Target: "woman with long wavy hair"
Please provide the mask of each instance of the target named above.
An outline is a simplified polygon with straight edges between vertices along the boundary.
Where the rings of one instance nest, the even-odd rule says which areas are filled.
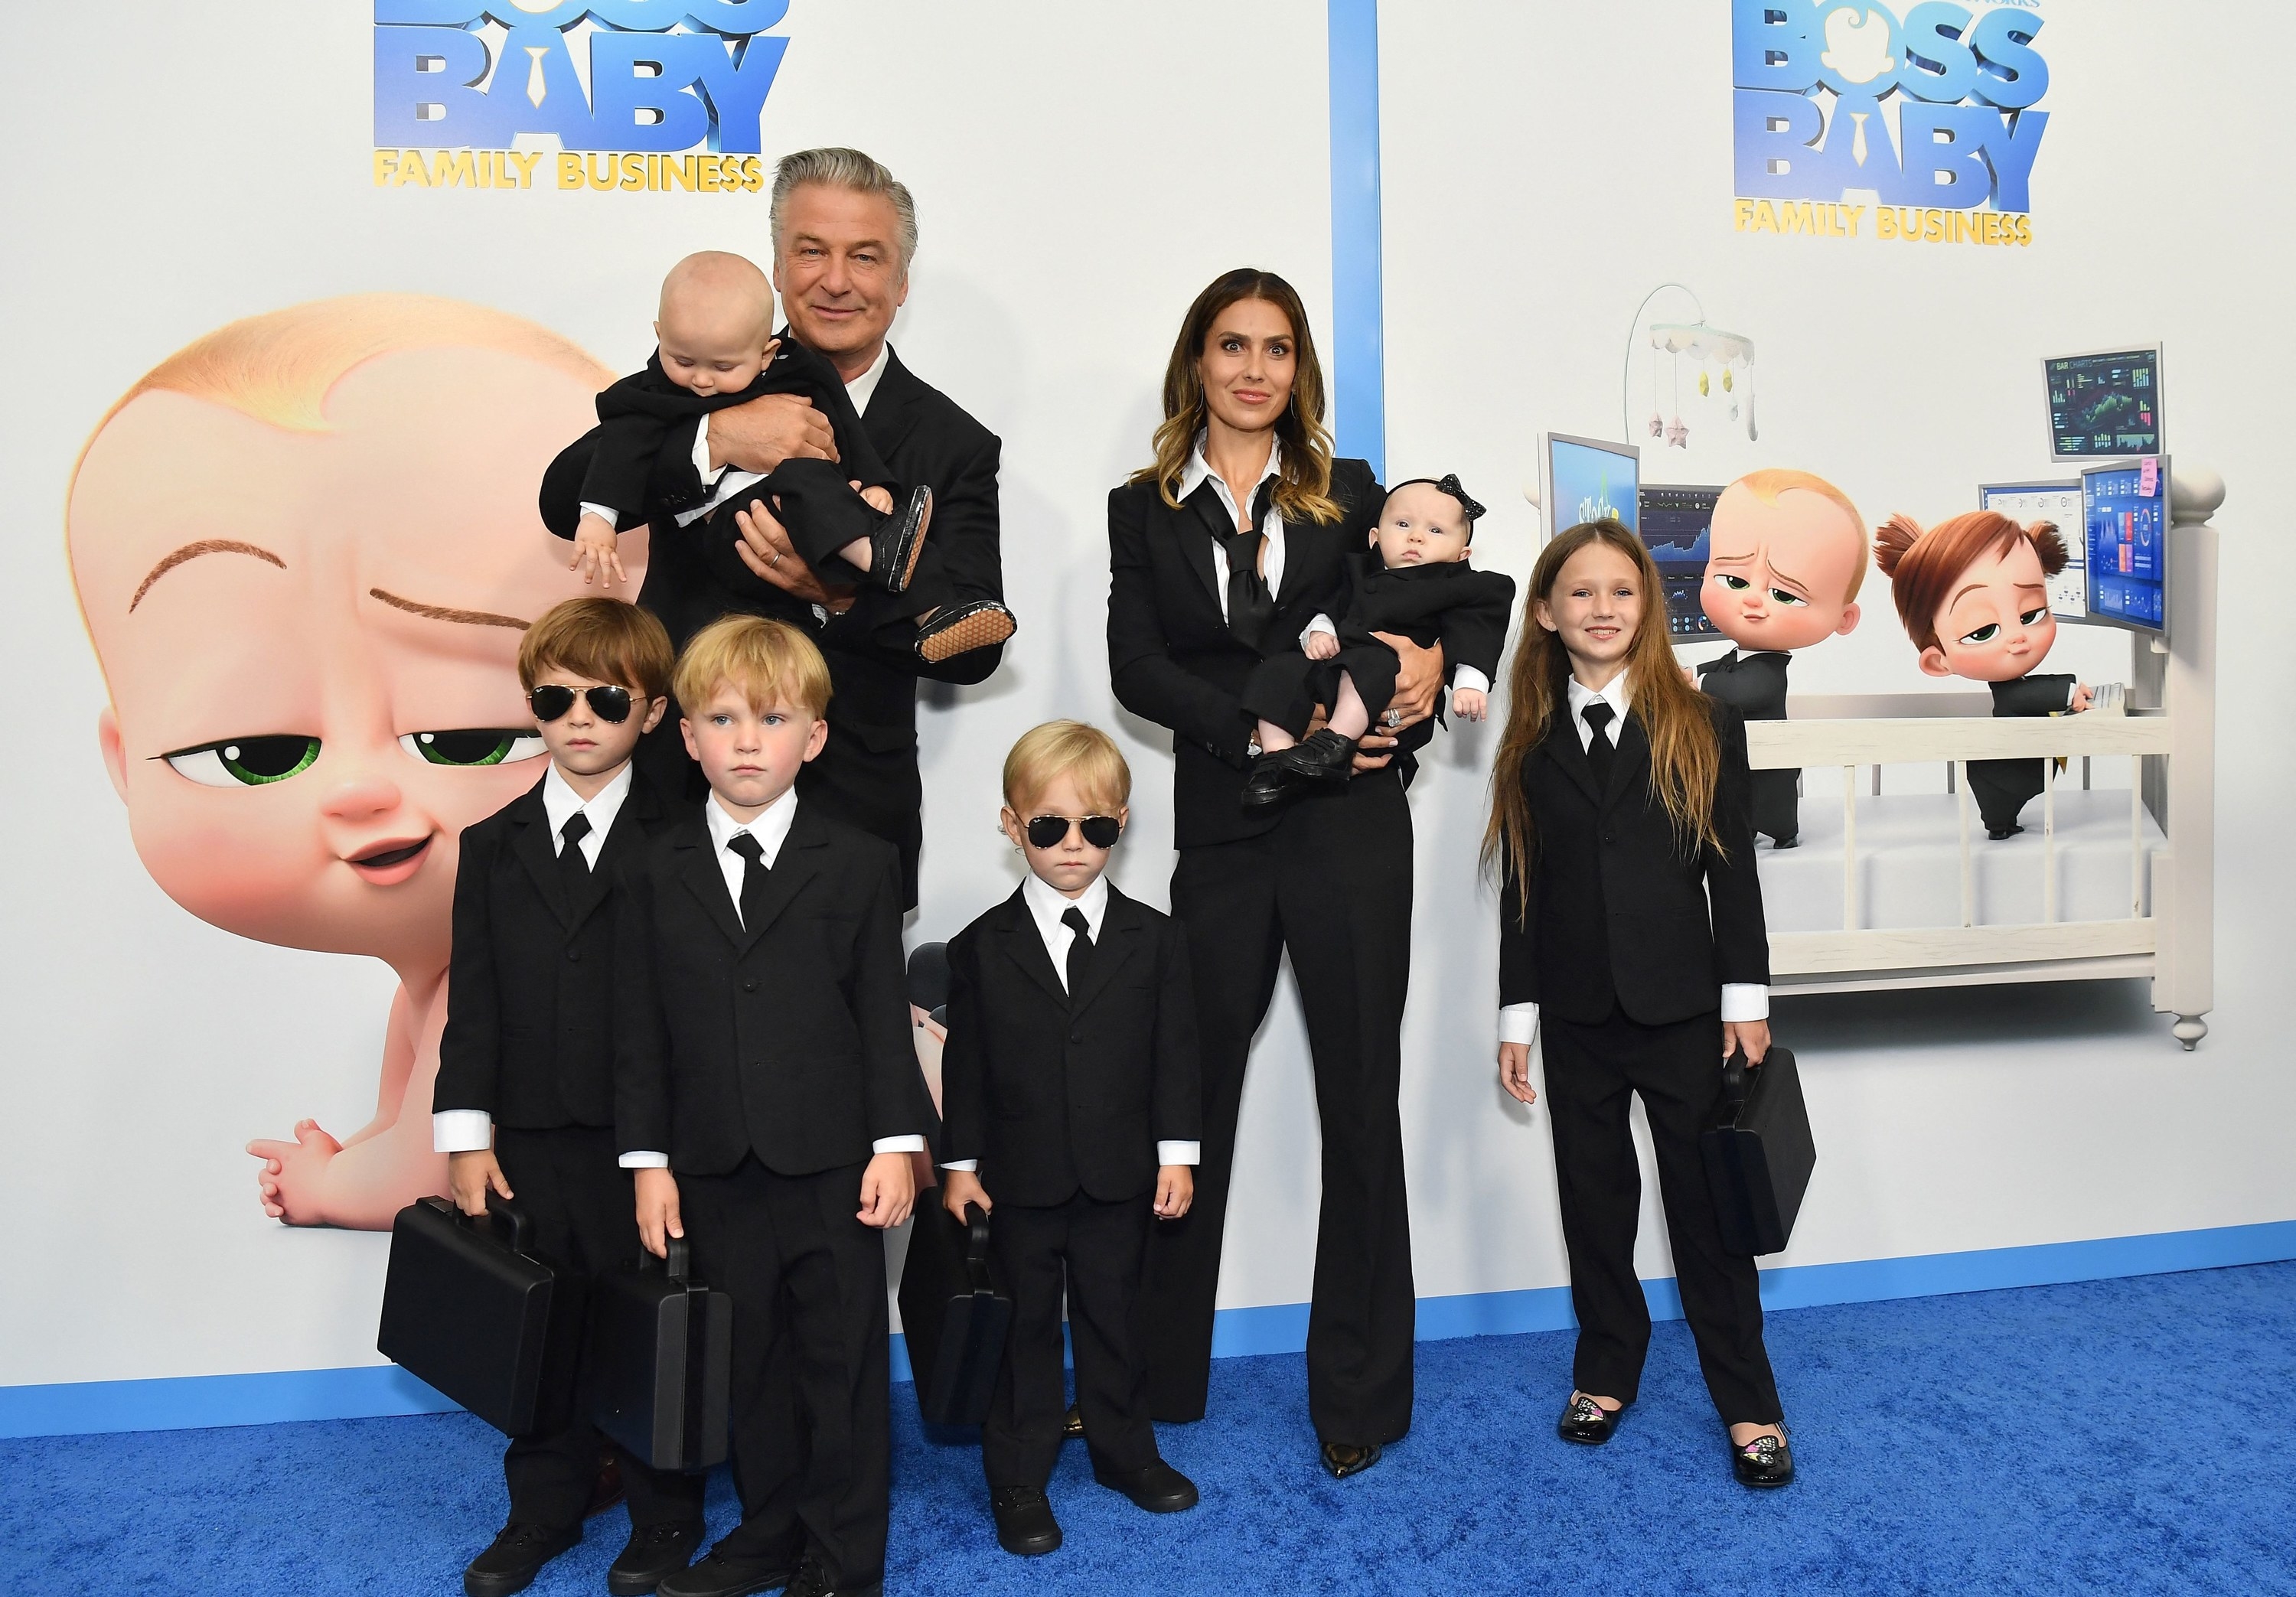
[[[1152,1237],[1141,1310],[1153,1417],[1169,1422],[1202,1417],[1209,1380],[1214,1304],[1246,1059],[1288,949],[1306,1013],[1321,1122],[1322,1200],[1308,1347],[1309,1406],[1325,1467],[1339,1477],[1366,1469],[1410,1424],[1414,1310],[1399,1115],[1400,1026],[1408,977],[1413,832],[1394,734],[1431,714],[1442,658],[1390,635],[1403,666],[1383,730],[1365,738],[1352,781],[1273,814],[1242,807],[1255,723],[1239,701],[1250,669],[1270,651],[1295,649],[1342,556],[1366,548],[1383,495],[1365,461],[1332,458],[1322,373],[1300,297],[1280,276],[1246,267],[1218,277],[1191,305],[1169,358],[1152,463],[1111,493],[1109,640],[1113,691],[1124,707],[1174,732],[1176,847],[1170,909],[1185,928],[1198,1001],[1204,1111],[1193,1208]]]
[[[1734,1472],[1749,1486],[1784,1486],[1794,1470],[1764,1341],[1755,1265],[1724,1251],[1703,1170],[1699,1138],[1718,1106],[1724,1062],[1739,1049],[1756,1065],[1767,1051],[1767,945],[1751,821],[1751,781],[1740,713],[1692,687],[1672,657],[1660,576],[1640,538],[1613,520],[1575,525],[1547,544],[1530,577],[1530,617],[1512,671],[1509,714],[1496,759],[1486,856],[1502,876],[1500,1070],[1505,1091],[1530,1104],[1529,1044],[1541,1038],[1561,1213],[1578,1331],[1571,1391],[1557,1427],[1566,1441],[1606,1443],[1636,1395],[1652,1326],[1633,1261],[1641,1183],[1628,1118],[1631,1096],[1641,1095],[1650,1126],[1680,1294],[1711,1397],[1729,1431]]]

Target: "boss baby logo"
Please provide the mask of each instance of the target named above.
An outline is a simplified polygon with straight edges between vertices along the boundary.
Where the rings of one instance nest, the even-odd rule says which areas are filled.
[[[535,188],[658,190],[753,192],[764,185],[759,118],[789,41],[765,32],[785,18],[789,0],[374,0],[374,179],[377,186]]]
[[[1980,245],[2030,244],[2030,179],[2050,115],[2035,108],[2049,87],[2048,66],[2034,44],[2045,23],[2029,3],[1972,7],[1943,0],[1923,0],[1898,13],[1864,0],[1732,0],[1736,229]],[[1851,194],[1872,195],[1873,231],[1864,234],[1867,204],[1846,202]]]

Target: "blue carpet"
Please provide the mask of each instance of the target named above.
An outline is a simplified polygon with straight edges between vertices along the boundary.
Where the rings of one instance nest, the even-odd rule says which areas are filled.
[[[891,1593],[962,1597],[1018,1593],[1607,1591],[1641,1593],[2296,1593],[2296,1263],[1774,1314],[1768,1333],[1802,1475],[1788,1490],[1759,1495],[1734,1486],[1684,1326],[1660,1325],[1641,1401],[1606,1449],[1567,1447],[1550,1429],[1570,1377],[1565,1333],[1422,1344],[1415,1430],[1366,1476],[1333,1483],[1316,1466],[1299,1356],[1226,1359],[1216,1365],[1210,1419],[1161,1432],[1166,1455],[1202,1486],[1204,1503],[1184,1516],[1148,1517],[1092,1482],[1082,1448],[1069,1448],[1051,1489],[1069,1541],[1058,1554],[1023,1563],[996,1548],[973,1445],[922,1434],[906,1388],[897,1388]],[[0,1507],[0,1591],[448,1594],[502,1512],[496,1434],[460,1415],[0,1442],[9,1490]],[[532,1588],[538,1593],[596,1593],[626,1527],[616,1511]],[[709,1497],[713,1531],[735,1517],[722,1472]]]

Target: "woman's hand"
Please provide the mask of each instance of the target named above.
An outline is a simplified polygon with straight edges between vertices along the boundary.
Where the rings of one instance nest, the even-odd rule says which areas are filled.
[[[1439,643],[1429,649],[1421,649],[1404,635],[1377,632],[1373,635],[1395,651],[1399,660],[1396,686],[1383,723],[1391,732],[1423,721],[1431,717],[1445,674],[1445,658]]]
[[[1535,1104],[1538,1095],[1529,1080],[1529,1044],[1505,1042],[1499,1044],[1500,1084],[1510,1095],[1526,1105]]]
[[[1734,1052],[1742,1048],[1750,1066],[1759,1066],[1766,1056],[1770,1045],[1770,1027],[1766,1020],[1723,1023],[1722,1057],[1726,1064]]]

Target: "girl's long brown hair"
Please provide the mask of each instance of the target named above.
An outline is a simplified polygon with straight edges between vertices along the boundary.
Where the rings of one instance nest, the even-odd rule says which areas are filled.
[[[1708,697],[1686,681],[1669,645],[1661,577],[1642,540],[1614,520],[1605,520],[1572,526],[1548,542],[1531,574],[1526,619],[1510,676],[1510,709],[1494,764],[1492,807],[1483,847],[1484,864],[1513,877],[1518,884],[1517,921],[1525,915],[1538,843],[1523,777],[1524,764],[1558,719],[1567,719],[1569,659],[1559,636],[1538,622],[1537,606],[1550,600],[1565,563],[1588,545],[1602,543],[1633,563],[1643,603],[1642,617],[1627,657],[1630,712],[1641,722],[1651,749],[1650,790],[1664,808],[1685,854],[1702,845],[1721,848],[1713,815],[1721,755]]]
[[[1207,427],[1208,410],[1198,364],[1217,317],[1230,307],[1246,299],[1262,300],[1276,308],[1289,322],[1296,353],[1295,379],[1289,405],[1274,427],[1283,449],[1275,503],[1287,521],[1328,524],[1338,520],[1342,511],[1330,494],[1333,443],[1325,427],[1326,401],[1324,380],[1305,309],[1295,290],[1278,274],[1245,266],[1226,272],[1206,287],[1191,305],[1171,353],[1161,392],[1165,419],[1154,433],[1154,463],[1133,473],[1131,483],[1154,483],[1167,504],[1178,507],[1177,489],[1199,434]]]

